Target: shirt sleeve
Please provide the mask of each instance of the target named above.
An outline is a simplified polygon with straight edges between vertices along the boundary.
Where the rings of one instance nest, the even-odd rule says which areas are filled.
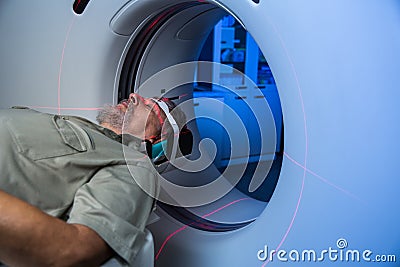
[[[138,252],[143,245],[145,237],[144,228],[149,215],[152,209],[154,199],[142,190],[135,180],[130,174],[129,170],[134,173],[135,177],[140,177],[142,183],[146,181],[148,188],[155,188],[155,178],[154,174],[144,167],[134,166],[129,166],[119,165],[103,168],[98,171],[93,177],[90,182],[82,186],[76,193],[71,211],[69,216],[68,223],[81,224],[87,226],[99,234],[103,239],[119,256],[130,264],[132,263]]]

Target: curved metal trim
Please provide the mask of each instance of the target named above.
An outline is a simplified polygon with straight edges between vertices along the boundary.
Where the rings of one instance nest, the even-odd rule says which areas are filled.
[[[197,5],[201,5],[206,3],[190,1],[192,2],[183,3],[173,6],[159,13],[152,18],[143,28],[135,39],[130,47],[124,62],[121,73],[119,86],[118,93],[118,101],[128,97],[134,88],[138,70],[139,70],[140,62],[144,55],[147,47],[150,42],[160,29],[169,19],[173,17],[180,12],[186,9]]]

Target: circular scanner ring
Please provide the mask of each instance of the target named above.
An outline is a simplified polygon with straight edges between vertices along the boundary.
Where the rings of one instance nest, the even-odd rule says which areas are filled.
[[[238,166],[229,165],[219,177],[213,181],[205,185],[197,186],[183,186],[175,184],[167,180],[160,173],[158,176],[158,183],[161,188],[160,195],[155,196],[153,192],[146,190],[146,185],[142,186],[147,193],[158,199],[159,202],[182,207],[190,207],[201,206],[215,201],[223,197],[234,188],[241,178],[245,170],[246,164]],[[212,69],[216,67],[238,73],[240,73],[231,67],[217,63],[209,62],[200,62],[197,61],[178,64],[164,69],[152,76],[141,85],[137,92],[145,92],[151,88],[167,88],[166,93],[178,86],[195,82],[213,82],[208,80],[195,81],[193,77],[193,70],[200,66],[204,69]],[[234,144],[239,144],[247,150],[246,154],[249,155],[249,136],[241,118],[230,108],[226,107],[226,111],[230,112],[230,117],[234,118],[235,123],[224,125],[228,133],[239,132],[240,139],[232,140],[232,155],[238,147]],[[188,174],[197,172],[196,165],[191,165],[191,161],[183,157],[180,161],[177,160],[171,163],[177,168],[186,171]],[[259,116],[273,116],[267,101],[264,101],[263,113],[253,112],[259,122],[260,120]],[[204,104],[211,104],[224,105],[223,103],[214,99],[206,99]],[[267,165],[264,165],[257,171],[267,173],[272,164]],[[245,75],[241,74],[248,85],[252,84],[255,89],[253,81]],[[131,172],[132,177],[140,186],[140,178],[135,177],[135,173]],[[272,149],[275,149],[275,142],[272,142]],[[270,125],[274,130],[275,134],[275,125]],[[267,138],[262,135],[263,131],[261,131],[261,138]],[[187,118],[188,121],[197,118]],[[268,136],[275,140],[275,136]]]

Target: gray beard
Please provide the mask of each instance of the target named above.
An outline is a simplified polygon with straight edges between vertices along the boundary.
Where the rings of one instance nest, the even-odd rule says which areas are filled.
[[[99,112],[96,118],[96,119],[99,124],[108,124],[113,128],[122,130],[122,127],[124,122],[124,118],[125,114],[120,110],[114,106],[110,105],[105,105]]]

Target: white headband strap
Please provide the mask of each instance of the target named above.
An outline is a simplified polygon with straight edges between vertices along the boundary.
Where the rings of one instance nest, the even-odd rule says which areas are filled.
[[[158,104],[158,105],[164,112],[173,130],[174,135],[173,136],[173,143],[171,157],[169,160],[170,162],[175,161],[178,144],[179,129],[178,125],[173,117],[170,112],[167,104],[163,101],[152,98],[153,101]]]

